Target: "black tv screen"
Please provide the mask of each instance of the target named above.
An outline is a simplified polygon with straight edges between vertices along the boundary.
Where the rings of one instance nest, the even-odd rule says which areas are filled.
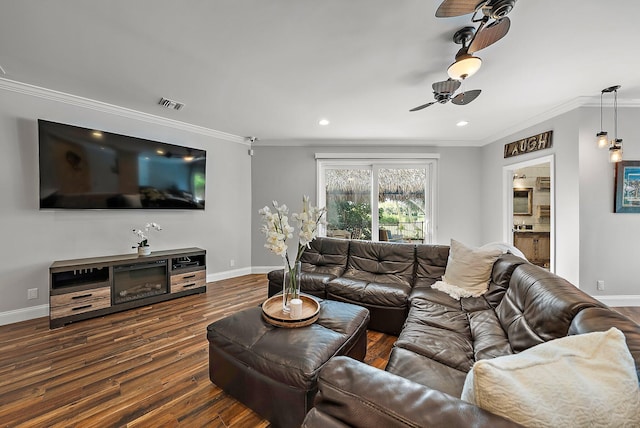
[[[206,151],[101,131],[42,120],[38,120],[39,142],[40,208],[83,209],[205,209],[205,191]]]

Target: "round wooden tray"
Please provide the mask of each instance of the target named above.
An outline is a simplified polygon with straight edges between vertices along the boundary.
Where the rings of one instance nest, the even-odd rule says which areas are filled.
[[[295,328],[307,326],[315,322],[318,318],[320,306],[319,302],[310,296],[304,295],[299,295],[303,303],[302,308],[302,317],[299,319],[292,319],[289,314],[282,311],[282,294],[277,294],[266,300],[262,305],[262,315],[266,322],[278,327],[291,328]]]

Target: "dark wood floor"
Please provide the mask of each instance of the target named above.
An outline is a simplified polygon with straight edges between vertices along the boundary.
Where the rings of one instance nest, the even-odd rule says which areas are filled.
[[[268,427],[268,423],[219,389],[208,379],[208,343],[206,339],[206,325],[242,309],[257,305],[267,297],[266,275],[249,275],[229,280],[210,283],[206,294],[192,296],[73,324],[54,330],[48,329],[48,317],[0,327],[0,427],[23,427]],[[395,337],[369,331],[366,362],[380,368],[385,367]],[[640,322],[640,308],[619,308],[622,312]]]
[[[204,427],[268,427],[268,423],[211,383],[208,377],[208,343],[206,339],[206,326],[212,322],[242,309],[258,305],[267,297],[266,275],[249,275],[234,279],[210,283],[206,294],[190,296],[70,325],[54,330],[48,329],[48,317],[0,327],[0,426],[5,427]],[[370,331],[367,363],[381,368],[385,366],[395,337]]]

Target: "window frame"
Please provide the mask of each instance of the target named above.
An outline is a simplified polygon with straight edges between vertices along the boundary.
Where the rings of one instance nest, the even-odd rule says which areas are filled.
[[[339,154],[333,153],[315,153],[316,163],[317,202],[320,207],[326,206],[325,173],[326,169],[370,169],[372,181],[371,186],[371,219],[372,234],[371,241],[376,242],[380,239],[378,234],[373,232],[379,230],[378,205],[378,171],[383,168],[425,168],[427,181],[425,185],[426,196],[425,201],[428,218],[425,222],[425,232],[424,243],[431,243],[436,242],[437,222],[437,171],[439,154],[419,153],[393,154],[386,153],[364,154],[343,153]],[[326,236],[326,226],[319,229],[319,236]]]

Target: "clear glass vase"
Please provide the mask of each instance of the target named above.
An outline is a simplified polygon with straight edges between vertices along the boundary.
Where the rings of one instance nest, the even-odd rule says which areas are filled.
[[[290,270],[288,264],[285,259],[283,273],[283,294],[282,292],[283,300],[283,307],[282,309],[284,313],[290,313],[290,300],[299,298],[300,294],[300,284],[301,262],[299,261],[294,263]]]

